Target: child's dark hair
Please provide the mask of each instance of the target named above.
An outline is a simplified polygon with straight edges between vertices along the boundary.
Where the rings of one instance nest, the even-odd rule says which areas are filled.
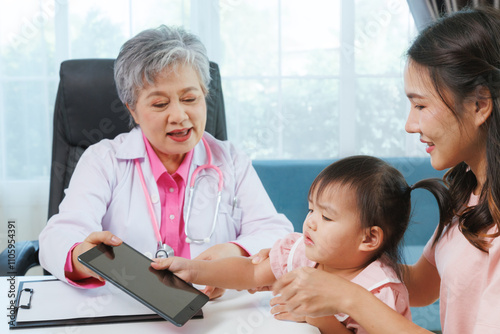
[[[399,277],[402,278],[402,273],[399,265],[401,261],[400,244],[409,223],[411,211],[411,191],[418,188],[427,189],[433,194],[438,203],[440,215],[440,221],[446,221],[452,218],[451,202],[448,190],[440,179],[426,179],[418,182],[410,187],[403,176],[398,170],[379,158],[368,156],[353,156],[339,160],[325,168],[312,183],[309,193],[309,198],[319,198],[324,192],[334,184],[342,186],[347,186],[354,191],[359,211],[361,226],[365,228],[377,226],[383,230],[383,244],[371,260],[375,260],[385,254]]]

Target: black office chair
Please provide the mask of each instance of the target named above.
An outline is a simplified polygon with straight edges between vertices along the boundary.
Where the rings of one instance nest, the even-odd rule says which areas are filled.
[[[59,205],[78,161],[87,147],[105,138],[111,139],[121,133],[129,132],[129,113],[118,97],[113,76],[114,59],[83,59],[65,61],[61,64],[60,73],[60,81],[55,103],[52,160],[50,182],[48,218],[57,213]],[[212,79],[209,86],[209,95],[206,100],[207,104],[207,119],[206,130],[220,140],[227,140],[227,134],[224,103],[219,69],[216,63],[210,62],[210,72]],[[33,266],[39,265],[38,254],[39,249],[38,240],[16,242],[15,264],[13,268],[9,266],[7,249],[0,254],[0,276],[23,275]]]

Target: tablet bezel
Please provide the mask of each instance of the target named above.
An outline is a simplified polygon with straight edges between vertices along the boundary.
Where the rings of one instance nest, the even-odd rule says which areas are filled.
[[[199,312],[201,308],[210,298],[198,290],[188,283],[179,278],[167,270],[162,271],[168,275],[171,275],[177,284],[185,285],[184,289],[190,290],[198,295],[186,305],[175,315],[169,314],[164,311],[159,309],[143,297],[132,291],[110,275],[106,270],[108,268],[100,268],[91,262],[98,257],[104,257],[105,260],[113,261],[110,257],[105,255],[110,253],[114,248],[121,247],[127,248],[130,252],[135,253],[140,259],[146,263],[151,264],[152,260],[139,252],[129,245],[124,242],[118,246],[109,246],[102,243],[82,254],[77,259],[84,265],[97,273],[102,277],[116,286],[143,304],[151,309],[165,319],[171,322],[175,325],[179,327],[183,326],[186,322]],[[163,272],[154,269],[150,266],[148,271],[145,275],[155,274],[150,271]],[[167,285],[158,279],[160,289],[162,284]]]

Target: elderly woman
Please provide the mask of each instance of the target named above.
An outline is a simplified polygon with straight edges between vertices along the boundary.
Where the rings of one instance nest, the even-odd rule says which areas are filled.
[[[228,142],[219,141],[204,131],[207,114],[205,99],[210,81],[209,64],[205,49],[197,37],[181,29],[162,26],[157,29],[146,30],[124,43],[115,63],[115,80],[120,98],[130,111],[132,130],[111,140],[104,140],[88,148],[82,156],[75,170],[58,214],[51,218],[40,236],[40,261],[43,267],[58,278],[83,287],[95,287],[104,284],[99,276],[79,263],[78,256],[101,242],[116,246],[123,241],[150,257],[159,257],[173,254],[188,258],[210,259],[238,255],[248,256],[263,248],[271,247],[275,241],[292,231],[292,225],[284,216],[277,213],[248,158]]]

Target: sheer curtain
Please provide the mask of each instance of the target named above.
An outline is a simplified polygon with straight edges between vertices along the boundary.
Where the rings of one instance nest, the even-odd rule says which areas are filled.
[[[457,11],[465,7],[489,6],[493,6],[496,8],[500,8],[500,0],[425,0],[428,7],[432,17],[435,20],[441,16]]]
[[[210,58],[220,64],[227,114],[229,139],[255,159],[328,159],[354,154],[371,154],[379,156],[413,156],[423,154],[417,138],[405,134],[404,125],[408,107],[403,91],[402,74],[405,50],[416,31],[407,3],[399,0],[235,0],[27,0],[1,2],[0,18],[0,250],[7,244],[7,221],[16,220],[16,239],[35,239],[46,222],[48,197],[48,182],[51,154],[52,118],[60,61],[73,58],[116,57],[123,42],[140,31],[163,24],[181,25],[199,35],[207,47]]]
[[[500,0],[407,0],[411,12],[419,31],[423,29],[426,25],[442,16],[459,10],[465,7],[488,6],[492,6],[496,8],[500,8]]]

